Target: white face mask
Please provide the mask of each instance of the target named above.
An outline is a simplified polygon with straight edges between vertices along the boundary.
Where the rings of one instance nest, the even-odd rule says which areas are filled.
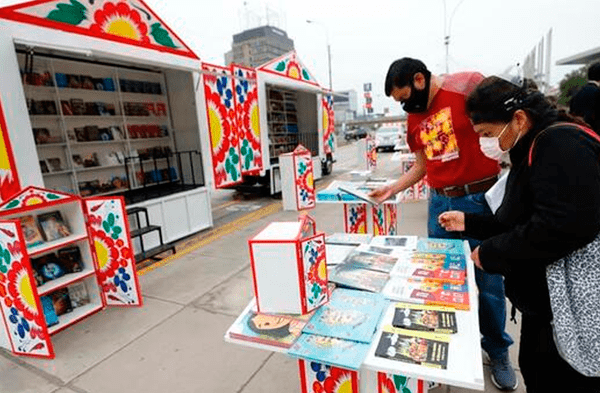
[[[502,156],[505,152],[500,146],[500,138],[506,130],[509,124],[508,122],[497,137],[479,137],[480,148],[483,154],[489,158],[494,160],[499,161]],[[516,145],[516,139],[515,142]]]

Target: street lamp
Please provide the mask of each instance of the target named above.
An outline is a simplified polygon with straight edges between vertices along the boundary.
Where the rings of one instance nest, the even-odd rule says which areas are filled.
[[[328,61],[329,83],[329,90],[333,91],[332,86],[332,82],[331,61],[331,54],[330,47],[328,30],[327,26],[324,25],[318,22],[311,20],[306,20],[306,23],[319,25],[325,29],[327,45],[328,57]]]
[[[449,72],[449,61],[448,63],[449,55],[450,32],[451,30],[452,20],[458,8],[464,0],[461,0],[454,8],[452,13],[448,24],[446,24],[447,19],[446,14],[446,0],[444,0],[444,42],[446,49],[446,74],[450,73]]]

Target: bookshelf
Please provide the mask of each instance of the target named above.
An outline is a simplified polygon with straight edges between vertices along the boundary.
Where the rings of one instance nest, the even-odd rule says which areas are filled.
[[[268,132],[269,142],[269,152],[271,157],[277,157],[282,154],[292,152],[298,144],[298,125],[297,102],[297,93],[293,91],[280,89],[269,86],[267,93],[268,102],[267,107]]]
[[[103,198],[97,197],[82,199],[78,196],[34,187],[28,187],[0,206],[0,318],[4,320],[0,325],[10,342],[6,347],[16,354],[48,358],[54,358],[51,336],[110,305],[142,305],[140,295],[124,203],[122,198]]]
[[[126,171],[135,174],[141,170],[132,164],[126,164],[125,158],[159,150],[169,152],[174,150],[174,140],[164,73],[142,70],[39,55],[32,68],[25,70],[25,55],[18,54],[19,65],[41,172],[46,188],[83,196],[108,194],[140,187],[139,176],[127,176]],[[160,164],[159,170],[176,170],[175,166],[170,169],[165,162]]]

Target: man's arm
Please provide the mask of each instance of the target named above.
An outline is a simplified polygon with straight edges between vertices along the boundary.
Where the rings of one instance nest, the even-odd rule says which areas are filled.
[[[369,195],[380,202],[384,201],[413,185],[423,178],[426,173],[426,158],[423,150],[419,150],[414,152],[416,160],[412,167],[398,179],[391,184],[382,187],[371,192]]]

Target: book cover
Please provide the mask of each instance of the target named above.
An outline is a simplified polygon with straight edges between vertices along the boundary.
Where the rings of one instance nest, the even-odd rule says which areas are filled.
[[[361,268],[346,264],[340,264],[333,269],[332,273],[329,277],[329,281],[336,283],[338,286],[342,286],[364,290],[372,292],[381,292],[389,279],[389,275],[385,273]]]
[[[41,172],[44,173],[48,173],[50,172],[48,162],[47,164],[46,160],[41,160],[39,161]]]
[[[95,125],[89,125],[91,126],[86,126],[84,127],[84,131],[86,138],[87,141],[95,141],[100,140],[99,135],[99,127]]]
[[[83,168],[83,160],[80,154],[73,154],[72,157],[73,167],[76,168]]]
[[[338,189],[341,191],[349,194],[362,201],[367,202],[373,205],[378,205],[384,202],[380,202],[373,198],[368,195],[373,190],[368,187],[363,187],[349,183],[339,184]]]
[[[394,252],[394,248],[371,245],[360,246],[359,250],[374,253],[388,255],[392,254]]]
[[[284,348],[289,348],[297,339],[301,334],[303,328],[312,316],[312,313],[301,315],[277,314],[266,314],[256,312],[255,301],[252,301],[234,323],[229,330],[229,336],[236,339],[264,344]]]
[[[433,368],[443,369],[447,369],[449,342],[450,339],[448,335],[422,332],[418,332],[394,328],[389,325],[384,327],[378,344],[375,352],[375,356],[389,359],[401,362],[415,364]]]
[[[465,281],[466,275],[466,260],[463,254],[428,253],[424,252],[415,252],[413,253],[405,253],[399,260],[390,273],[390,275],[396,276],[428,279],[462,285]]]
[[[328,267],[336,265],[343,263],[344,259],[355,249],[355,245],[326,244],[326,262]]]
[[[361,244],[366,244],[370,242],[373,237],[371,234],[345,233],[334,233],[325,237],[325,243],[328,244],[351,245],[357,246]]]
[[[337,288],[332,294],[330,301],[316,310],[315,314],[305,326],[302,332],[319,335],[339,338],[366,343],[371,342],[383,310],[387,304],[385,298],[379,294],[362,291],[341,288]]]
[[[85,114],[85,105],[82,99],[71,99],[70,102],[73,115],[80,116]]]
[[[392,324],[395,327],[410,330],[422,331],[446,334],[453,334],[457,332],[456,315],[453,309],[448,307],[428,305],[420,305],[408,303],[396,303],[394,306],[394,314]]]
[[[52,157],[54,158],[50,158],[46,159],[47,162],[52,172],[59,172],[63,170],[62,164],[60,158],[56,157]]]
[[[55,253],[50,253],[37,258],[32,258],[31,262],[34,270],[38,272],[42,279],[44,283],[55,279],[61,277],[65,274],[64,268],[57,257]]]
[[[392,276],[381,293],[386,297],[391,300],[424,304],[442,305],[464,310],[469,310],[469,296],[466,284],[462,285],[457,285],[424,279],[417,279]]]
[[[61,211],[53,211],[38,216],[38,221],[42,229],[46,241],[51,241],[59,239],[70,235],[71,233],[69,229],[60,212]]]
[[[27,248],[29,248],[43,243],[44,241],[40,230],[36,221],[33,216],[29,215],[20,217],[20,223],[23,234]]]
[[[400,249],[405,250],[414,250],[417,248],[418,236],[375,236],[369,245],[376,246],[391,247]]]
[[[370,345],[363,343],[331,337],[303,333],[288,351],[288,355],[295,357],[321,362],[343,368],[354,370],[358,370],[367,354]]]
[[[55,291],[50,294],[54,310],[57,316],[59,316],[72,311],[73,309],[67,288],[63,288]]]
[[[344,261],[344,264],[348,265],[352,265],[360,268],[378,271],[387,273],[391,272],[398,261],[397,257],[362,251],[355,250],[355,251],[348,255]]]
[[[465,252],[464,247],[463,240],[455,239],[427,238],[418,238],[416,250],[422,252],[442,253],[453,254],[460,254],[464,255]]]
[[[59,261],[67,273],[75,273],[83,271],[83,262],[80,248],[77,246],[73,246],[58,250],[57,254]]]
[[[54,309],[52,298],[49,296],[41,296],[40,299],[42,307],[46,322],[48,327],[58,324],[59,320]]]
[[[70,301],[73,308],[80,307],[90,303],[90,299],[89,294],[86,287],[85,282],[81,281],[71,285],[67,288]]]
[[[34,136],[35,142],[37,145],[49,143],[50,135],[50,131],[46,128],[34,128],[32,129]]]

